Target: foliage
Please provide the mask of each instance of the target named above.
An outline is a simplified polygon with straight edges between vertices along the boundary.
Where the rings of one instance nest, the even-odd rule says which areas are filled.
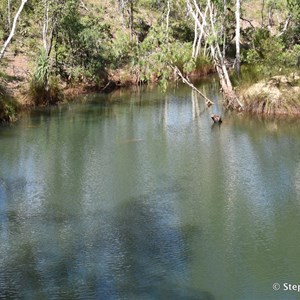
[[[164,87],[171,76],[173,72],[171,66],[177,66],[182,72],[190,72],[195,69],[196,65],[192,58],[191,51],[191,43],[178,41],[172,35],[172,31],[169,32],[169,43],[164,42],[166,35],[162,26],[153,26],[150,30],[147,36],[143,42],[135,46],[135,57],[132,57],[132,66],[138,73],[141,81],[159,81]]]
[[[299,64],[299,60],[300,54],[299,49],[299,45],[295,44],[291,46],[286,44],[286,35],[278,36],[272,36],[267,29],[258,29],[254,34],[253,39],[253,43],[252,47],[243,53],[243,58],[246,63],[250,65],[255,65],[259,71],[265,75],[269,76],[289,70],[291,68],[296,68]]]
[[[5,84],[2,77],[2,74],[0,74],[0,123],[3,122],[8,122],[15,121],[17,118],[18,106],[16,102],[9,94],[6,88],[5,89]]]
[[[40,55],[39,55],[36,63],[36,67],[32,76],[30,84],[29,95],[35,105],[45,105],[54,104],[62,100],[62,94],[59,87],[57,77],[51,74],[50,67],[49,58],[46,56],[44,51],[41,51]]]
[[[299,0],[287,0],[287,6],[294,19],[298,24],[299,26],[300,18],[300,4]]]
[[[59,74],[62,75],[62,78],[69,81],[77,81],[86,78],[95,82],[97,74],[99,71],[104,69],[111,58],[111,51],[109,51],[111,44],[111,37],[109,25],[101,24],[101,21],[95,17],[93,18],[88,16],[80,17],[79,13],[75,10],[64,15],[61,19],[58,33],[57,34],[55,48],[56,46],[55,66]]]

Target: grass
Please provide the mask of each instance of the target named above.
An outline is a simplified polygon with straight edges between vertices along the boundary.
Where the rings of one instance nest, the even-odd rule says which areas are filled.
[[[242,91],[248,88],[252,85],[258,82],[264,78],[265,78],[265,73],[261,71],[260,67],[248,65],[242,65],[241,68],[241,73],[239,79],[235,71],[231,76],[230,75],[232,83],[234,87],[237,87]]]
[[[294,73],[287,76],[274,76],[267,80],[263,80],[253,85],[250,88],[243,90],[242,97],[245,103],[245,110],[254,114],[259,114],[267,116],[291,115],[300,115],[300,77]]]
[[[33,104],[39,106],[44,106],[56,104],[61,101],[63,100],[63,94],[56,79],[57,78],[50,77],[48,86],[46,87],[44,83],[39,82],[34,79],[30,82],[30,86],[29,90],[28,95]]]

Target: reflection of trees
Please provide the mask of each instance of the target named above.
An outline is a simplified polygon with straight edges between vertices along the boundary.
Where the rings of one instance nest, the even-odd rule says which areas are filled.
[[[293,279],[300,268],[297,257],[299,248],[297,225],[299,217],[299,161],[293,161],[299,148],[298,128],[280,127],[270,123],[226,118],[221,127],[215,126],[211,129],[211,121],[202,101],[193,95],[190,101],[190,90],[181,89],[165,96],[160,93],[138,94],[138,100],[122,92],[117,97],[129,99],[130,105],[94,101],[84,106],[77,105],[65,106],[34,115],[1,158],[0,181],[0,298],[119,299],[145,298],[188,299],[213,299],[212,295],[198,290],[199,285],[224,297],[229,286],[238,294],[251,275],[252,286],[270,277],[270,268],[277,274],[286,268]],[[208,84],[204,86],[208,95],[213,87]],[[287,253],[285,261],[277,261]],[[192,118],[203,111],[198,119]],[[216,282],[223,285],[216,288]]]

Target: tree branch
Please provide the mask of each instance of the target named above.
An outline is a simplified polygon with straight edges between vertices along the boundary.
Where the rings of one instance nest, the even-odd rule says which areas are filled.
[[[277,35],[279,36],[283,35],[287,30],[289,26],[291,18],[292,17],[291,14],[289,14],[285,22],[285,24],[283,30]]]
[[[172,66],[171,64],[171,67],[174,71],[182,80],[182,82],[188,85],[199,94],[206,100],[206,104],[209,106],[215,104],[208,98],[199,90],[191,83],[189,79],[184,76],[178,68],[177,66]]]
[[[84,3],[83,0],[80,0],[80,6],[87,11],[89,11],[89,10]]]
[[[240,19],[249,23],[251,27],[255,30],[255,28],[251,21],[242,17],[240,17]]]

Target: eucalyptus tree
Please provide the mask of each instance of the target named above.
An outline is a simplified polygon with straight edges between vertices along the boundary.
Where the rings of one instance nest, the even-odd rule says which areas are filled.
[[[9,0],[7,0],[7,14],[8,26],[10,30],[11,28],[11,1]]]
[[[20,4],[19,8],[16,13],[14,18],[13,23],[11,28],[10,33],[7,39],[2,47],[2,48],[0,52],[0,59],[2,59],[6,50],[12,39],[15,33],[16,28],[18,19],[27,1],[28,0],[22,0]]]
[[[59,16],[59,9],[61,8],[57,0],[44,0],[42,1],[44,8],[44,13],[42,31],[43,46],[47,58],[49,57],[52,49],[54,34],[57,24]]]
[[[226,60],[225,51],[222,51],[222,42],[225,43],[226,39],[224,39],[224,19],[226,18],[224,10],[224,1],[208,0],[200,3],[196,0],[188,0],[186,1],[189,13],[192,17],[195,23],[195,30],[198,30],[198,34],[196,34],[198,41],[193,43],[199,46],[203,45],[208,48],[211,57],[213,61],[219,77],[227,108],[242,109],[243,105],[239,100],[234,90],[231,82],[226,64]],[[226,45],[223,44],[223,50]]]
[[[235,15],[236,19],[236,32],[235,36],[236,46],[236,59],[235,63],[237,75],[239,78],[240,74],[240,66],[241,62],[240,53],[240,10],[241,12],[240,0],[236,0],[236,11]]]
[[[261,26],[263,29],[264,25],[264,16],[265,4],[265,0],[261,0]]]
[[[133,40],[134,30],[134,17],[135,7],[137,4],[138,0],[117,0],[119,10],[120,10],[122,17],[125,21],[127,18],[127,22],[126,20],[125,23],[128,27],[130,31],[130,38],[131,42]]]

